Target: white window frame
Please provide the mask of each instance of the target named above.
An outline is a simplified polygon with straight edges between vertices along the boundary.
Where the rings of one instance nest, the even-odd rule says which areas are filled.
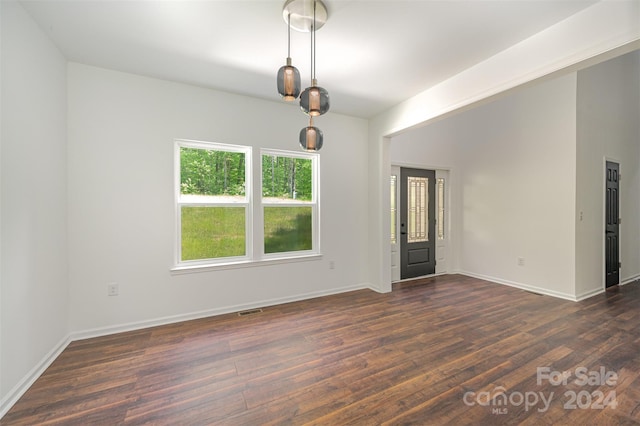
[[[175,173],[174,180],[176,215],[176,222],[175,263],[176,267],[184,267],[205,266],[245,262],[252,258],[253,243],[252,238],[253,219],[252,174],[252,147],[190,140],[176,140],[174,157],[175,161],[174,168]],[[181,210],[183,206],[194,207],[245,207],[245,256],[239,256],[190,260],[182,260]],[[180,151],[182,147],[189,148],[241,153],[245,153],[245,196],[243,200],[219,202],[212,199],[195,202],[184,200],[180,190],[181,180],[181,174],[180,162],[181,156]]]
[[[271,149],[255,149],[249,146],[181,139],[175,139],[174,144],[174,193],[175,219],[174,266],[170,269],[171,273],[176,274],[257,266],[267,264],[287,263],[322,259],[320,248],[320,172],[319,154]],[[182,198],[180,187],[180,151],[181,147],[245,153],[245,201],[229,202],[185,202]],[[182,244],[181,225],[181,206],[194,206],[245,207],[245,256],[190,260],[182,261],[181,248]],[[308,159],[312,160],[312,202],[285,202],[271,203],[262,201],[262,154]],[[310,250],[264,254],[264,206],[279,206],[284,207],[312,206],[312,249]]]
[[[319,194],[320,190],[319,186],[319,154],[315,153],[299,152],[270,149],[260,149],[258,165],[260,165],[259,176],[260,216],[262,219],[260,224],[261,228],[261,233],[264,234],[264,208],[269,207],[312,207],[312,250],[306,250],[265,254],[264,250],[264,235],[261,237],[259,252],[263,259],[269,259],[292,258],[302,256],[315,255],[320,254],[320,236],[319,227],[320,221]],[[312,170],[312,200],[303,202],[292,200],[289,202],[270,202],[262,197],[262,159],[263,155],[272,155],[276,156],[311,160]]]

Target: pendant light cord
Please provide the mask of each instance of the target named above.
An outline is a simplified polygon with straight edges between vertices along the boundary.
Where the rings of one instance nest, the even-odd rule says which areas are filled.
[[[316,33],[315,35],[316,27],[316,1],[314,0],[313,7],[313,18],[312,37],[313,51],[312,74],[312,78],[315,82],[316,76]]]
[[[287,57],[289,58],[291,57],[290,52],[290,28],[291,30],[290,20],[291,12],[289,12],[288,15],[288,52]]]
[[[311,85],[313,85],[314,71],[314,37],[315,17],[315,13],[314,15],[314,20],[311,25],[310,32],[310,43],[311,47],[310,52],[310,63]],[[315,9],[315,0],[314,1],[314,11]]]

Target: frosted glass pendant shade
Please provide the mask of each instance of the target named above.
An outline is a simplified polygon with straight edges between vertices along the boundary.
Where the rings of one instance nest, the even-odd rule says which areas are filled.
[[[310,124],[310,125],[304,128],[300,132],[300,144],[303,149],[309,151],[318,151],[322,148],[323,142],[323,135],[322,131],[318,128]]]
[[[277,77],[277,87],[279,95],[286,101],[292,101],[298,98],[301,90],[301,82],[299,70],[291,65],[291,58],[287,58],[287,65],[281,67],[278,72]]]
[[[313,117],[325,114],[329,110],[330,106],[329,94],[326,89],[314,85],[305,89],[300,96],[300,106],[303,112]]]

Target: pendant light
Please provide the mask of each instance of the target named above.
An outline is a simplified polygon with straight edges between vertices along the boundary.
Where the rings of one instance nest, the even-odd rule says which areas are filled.
[[[280,68],[277,74],[277,87],[279,95],[286,101],[292,101],[298,98],[301,88],[301,82],[299,70],[292,65],[292,61],[290,55],[290,41],[291,19],[291,14],[289,11],[287,20],[288,32],[288,54],[286,60],[286,64]]]
[[[313,125],[313,118],[314,117],[310,116],[309,126],[303,128],[300,132],[299,141],[301,146],[304,150],[311,151],[318,151],[322,148],[323,142],[323,132],[318,128]]]
[[[309,125],[300,130],[299,143],[304,150],[311,151],[319,151],[323,145],[323,132],[314,125],[314,117],[324,114],[329,110],[329,94],[324,88],[318,87],[315,72],[315,44],[316,30],[320,29],[326,22],[328,16],[326,7],[321,0],[286,0],[283,9],[283,17],[288,26],[289,57],[287,59],[287,64],[278,72],[278,91],[285,100],[291,100],[291,97],[300,95],[300,106],[304,113],[309,115]],[[291,28],[301,32],[309,32],[311,36],[311,86],[300,94],[299,73],[291,64],[290,53],[290,32]],[[288,89],[285,83],[289,65],[291,68],[291,74],[293,78],[290,82],[295,82],[297,77],[297,84],[289,83],[289,87],[297,87],[297,91]]]
[[[316,40],[316,0],[313,0],[313,24],[310,31],[311,35],[311,86],[305,89],[300,96],[300,106],[303,112],[313,117],[321,115],[327,112],[330,106],[329,97],[327,90],[317,85],[316,72],[315,68],[316,64],[315,58],[316,52],[315,44]]]

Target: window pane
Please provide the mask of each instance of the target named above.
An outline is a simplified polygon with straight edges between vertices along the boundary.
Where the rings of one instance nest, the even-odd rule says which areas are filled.
[[[313,183],[312,174],[312,160],[308,159],[274,155],[268,154],[262,155],[262,197],[267,198],[269,202],[286,201],[292,200],[303,201],[312,201],[313,197],[312,190]]]
[[[245,207],[203,207],[181,206],[181,261],[191,260],[219,258],[237,256],[242,256],[246,255],[245,232]]]
[[[245,154],[241,152],[231,152],[220,150],[180,147],[180,194],[191,196],[185,198],[189,201],[193,201],[204,196],[223,196],[229,198],[245,198]]]
[[[393,175],[390,180],[390,198],[391,196],[390,204],[391,226],[391,244],[396,244],[397,240],[396,231],[396,227],[397,213],[396,209],[397,187],[397,176]]]
[[[408,242],[412,243],[428,241],[428,192],[428,178],[408,176],[407,180],[408,190]]]
[[[436,182],[438,205],[437,231],[437,236],[439,240],[443,240],[445,236],[444,235],[444,224],[445,226],[444,218],[444,178],[438,178]]]
[[[264,207],[264,250],[266,254],[271,253],[286,252],[306,250],[312,250],[313,246],[312,241],[312,206],[302,206],[300,207]]]

